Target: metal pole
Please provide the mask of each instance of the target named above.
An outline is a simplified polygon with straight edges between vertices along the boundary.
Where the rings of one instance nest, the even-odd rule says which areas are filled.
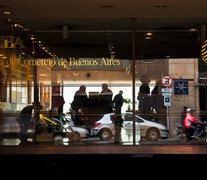
[[[136,133],[135,118],[135,18],[132,18],[132,89],[133,101],[132,99],[133,105],[133,145],[136,145]]]
[[[38,81],[38,77],[37,66],[34,66],[33,72],[34,76],[34,100],[33,104],[34,110],[34,129],[36,129],[36,121],[38,120],[40,108],[39,95],[39,90]],[[36,142],[36,133],[35,131],[34,138],[34,142]]]
[[[169,106],[167,106],[167,126],[170,133],[170,123],[169,110]]]

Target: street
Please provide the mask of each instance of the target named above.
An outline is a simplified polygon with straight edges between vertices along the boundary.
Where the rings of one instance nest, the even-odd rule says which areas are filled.
[[[0,134],[0,146],[10,146],[27,145],[34,144],[38,145],[39,144],[44,145],[44,144],[48,145],[49,144],[70,146],[68,145],[114,145],[114,140],[113,136],[111,140],[100,140],[100,138],[98,137],[90,137],[83,139],[82,139],[79,141],[68,141],[68,138],[64,138],[63,141],[63,143],[54,143],[50,141],[46,142],[38,143],[34,143],[33,141],[32,134],[29,134],[27,137],[27,141],[21,142],[21,136],[17,133],[3,133],[5,134]],[[170,138],[166,139],[160,139],[156,141],[151,141],[144,139],[142,139],[136,142],[136,145],[192,145],[206,145],[207,143],[206,139],[201,139],[186,141],[185,139],[181,139]],[[131,141],[121,141],[119,145],[133,145],[133,142]]]

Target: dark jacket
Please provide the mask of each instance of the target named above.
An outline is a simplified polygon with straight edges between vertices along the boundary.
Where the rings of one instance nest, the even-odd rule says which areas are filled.
[[[117,108],[121,108],[123,104],[124,100],[121,94],[117,94],[114,98],[113,101],[115,109]]]

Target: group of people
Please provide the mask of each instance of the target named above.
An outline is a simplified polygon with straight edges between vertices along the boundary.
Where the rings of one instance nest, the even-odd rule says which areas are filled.
[[[184,106],[183,111],[181,117],[181,125],[185,127],[184,131],[186,136],[186,141],[188,141],[192,139],[193,138],[198,138],[199,134],[198,136],[199,130],[198,125],[202,123],[202,122],[198,120],[194,117],[193,116],[194,111],[195,113],[195,109],[193,108],[189,108],[186,106]]]
[[[105,100],[105,108],[104,113],[109,113],[113,112],[113,107],[115,110],[115,114],[121,114],[121,108],[123,104],[124,100],[122,96],[123,92],[121,89],[118,94],[112,100],[113,94],[113,92],[108,88],[108,84],[107,83],[103,83],[102,86],[102,91],[100,92],[100,96],[103,96]],[[76,125],[83,125],[83,118],[80,118],[80,115],[83,114],[83,110],[82,107],[84,107],[88,99],[86,91],[86,87],[85,85],[81,85],[78,91],[77,90],[74,96],[73,102],[71,103],[71,107],[73,111],[76,116],[74,119]]]
[[[149,84],[151,81],[150,77],[148,75],[144,75],[142,76],[141,76],[140,80],[142,83],[139,89],[139,93],[138,94],[137,99],[139,103],[139,107],[138,108],[140,116],[141,116],[146,119],[150,119],[154,121],[156,121],[160,123],[165,124],[165,117],[162,115],[166,113],[166,109],[164,105],[164,99],[162,95],[161,88],[162,88],[161,81],[157,81],[152,91],[150,93],[150,89]]]
[[[77,90],[74,96],[74,99],[71,105],[71,108],[74,110],[78,110],[79,108],[83,107],[87,100],[86,86],[85,85],[81,85],[78,91]],[[112,107],[111,105],[113,93],[112,92],[108,87],[108,84],[104,83],[103,85],[102,83],[102,90],[100,94],[100,95],[104,95],[104,96],[106,99],[108,106],[108,110],[106,111],[110,112],[112,111]]]

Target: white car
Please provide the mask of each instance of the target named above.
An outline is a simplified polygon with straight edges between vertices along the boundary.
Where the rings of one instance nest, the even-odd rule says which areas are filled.
[[[72,133],[72,137],[71,137],[72,139],[70,140],[75,141],[80,141],[82,139],[88,138],[90,134],[88,130],[87,129],[83,127],[79,127],[75,126],[73,121],[68,117],[66,117],[68,116],[64,117],[64,122],[61,121],[57,119],[53,118],[52,119],[56,121],[57,123],[57,121],[61,124],[62,124],[65,129],[71,129]]]
[[[79,127],[75,126],[73,120],[72,122],[71,118],[69,124],[73,131],[73,136],[72,141],[80,141],[82,139],[88,138],[90,134],[88,130],[87,129],[83,127]]]
[[[136,119],[136,124],[135,122],[136,130],[136,137],[138,134],[141,138],[145,138],[149,140],[157,140],[161,138],[167,138],[168,136],[168,131],[167,127],[161,124],[153,122],[146,120],[141,117],[137,115],[135,115]],[[101,119],[94,124],[94,126],[91,131],[91,135],[94,136],[99,136],[101,140],[108,140],[112,138],[115,134],[115,129],[113,121],[114,115],[114,113],[108,113],[110,114],[105,114]],[[133,132],[133,121],[132,114],[133,113],[130,112],[122,114],[123,121],[123,125],[122,130],[126,131],[125,132],[125,135],[130,136],[132,136]]]

